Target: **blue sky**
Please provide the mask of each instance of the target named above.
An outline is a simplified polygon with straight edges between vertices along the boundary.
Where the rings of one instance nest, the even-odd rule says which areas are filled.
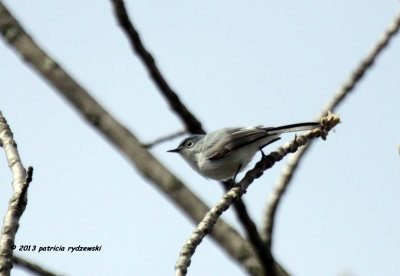
[[[142,38],[167,80],[208,131],[229,126],[265,125],[272,126],[312,120],[378,39],[399,10],[399,1],[255,1],[251,3],[240,1],[126,1],[129,13]],[[102,245],[102,251],[95,253],[74,252],[19,253],[24,257],[57,272],[72,275],[171,275],[180,249],[195,227],[168,199],[144,179],[115,148],[92,128],[39,76],[2,40],[0,44],[0,109],[10,124],[24,165],[34,167],[34,180],[30,186],[28,207],[21,220],[15,245],[55,246]],[[317,141],[302,163],[278,210],[273,252],[277,260],[293,275],[395,275],[399,270],[400,244],[399,199],[400,189],[399,122],[400,82],[400,40],[396,36],[365,77],[337,110],[342,120],[326,141]],[[181,123],[172,112],[148,76],[117,24],[109,1],[7,1],[3,2],[38,43],[94,96],[108,110],[144,142],[183,129]],[[177,156],[165,152],[180,143],[178,139],[154,147],[151,151],[210,206],[221,198],[222,190],[218,183],[202,178]],[[227,257],[208,236],[194,254],[188,275],[241,275],[245,272]],[[284,159],[251,185],[244,199],[254,220],[261,226],[266,199],[285,161]],[[11,176],[3,153],[0,158],[0,214],[5,214],[11,194]],[[229,210],[222,216],[242,233],[233,211]],[[271,150],[294,137],[290,134],[267,148]],[[29,275],[22,270],[15,269],[12,275]]]

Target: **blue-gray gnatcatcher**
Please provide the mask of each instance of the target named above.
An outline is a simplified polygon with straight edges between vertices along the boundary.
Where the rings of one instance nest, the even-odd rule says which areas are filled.
[[[256,153],[264,147],[280,139],[280,134],[288,132],[310,130],[320,125],[318,122],[308,122],[275,127],[236,127],[220,129],[205,135],[193,135],[183,140],[177,148],[169,151],[179,153],[183,159],[187,161],[191,167],[204,177],[219,180],[235,179],[236,175],[246,167],[252,159]]]

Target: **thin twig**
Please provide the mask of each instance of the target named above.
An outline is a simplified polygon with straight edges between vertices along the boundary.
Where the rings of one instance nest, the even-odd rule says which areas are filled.
[[[12,268],[12,262],[13,250],[16,233],[19,227],[19,221],[27,205],[27,188],[32,179],[32,174],[33,170],[30,166],[27,173],[23,166],[17,149],[16,143],[13,138],[13,135],[7,122],[0,110],[0,144],[4,149],[7,160],[13,176],[12,186],[13,188],[13,194],[10,200],[8,209],[4,219],[4,224],[2,228],[0,243],[0,275],[9,275]]]
[[[273,275],[273,267],[274,260],[269,249],[265,245],[257,229],[256,225],[250,217],[247,210],[246,206],[241,198],[238,198],[236,202],[233,205],[237,216],[239,220],[243,225],[246,232],[246,236],[249,241],[253,247],[255,252],[257,255],[265,273],[265,275]],[[231,187],[231,181],[221,182],[225,187],[227,193]]]
[[[13,263],[18,266],[20,266],[33,273],[37,275],[46,276],[56,276],[61,275],[52,272],[38,265],[28,261],[24,259],[17,256],[13,256]]]
[[[317,117],[318,121],[329,112],[334,112],[337,107],[342,103],[344,98],[351,92],[365,74],[371,67],[378,56],[398,31],[400,26],[400,14],[399,12],[387,29],[383,34],[376,44],[368,54],[365,59],[362,60],[344,83],[335,93]],[[265,210],[263,229],[263,238],[269,248],[272,246],[272,235],[276,211],[281,199],[291,180],[300,161],[311,145],[310,143],[290,157],[283,168],[280,176],[277,180],[273,190],[269,196]]]
[[[143,144],[143,147],[148,148],[150,148],[160,143],[166,142],[167,141],[178,137],[183,135],[187,133],[187,131],[186,130],[182,130],[175,133],[170,134],[163,137],[161,137],[151,142]]]
[[[192,255],[193,255],[197,247],[208,233],[210,233],[218,219],[222,214],[226,210],[245,193],[248,187],[254,180],[262,175],[264,171],[272,167],[275,163],[279,161],[286,155],[294,152],[300,147],[306,144],[314,138],[319,137],[325,139],[329,130],[330,130],[340,122],[339,116],[330,114],[321,121],[321,127],[310,131],[303,135],[299,135],[292,141],[279,148],[275,151],[263,157],[262,160],[257,163],[254,168],[248,171],[243,179],[233,188],[223,196],[222,200],[215,205],[206,215],[181,250],[179,258],[175,266],[175,276],[186,275],[188,266],[190,265]],[[275,271],[278,276],[280,271]]]
[[[126,11],[124,1],[122,0],[111,0],[114,6],[114,11],[119,23],[129,39],[133,48],[143,62],[154,82],[167,100],[172,108],[185,125],[189,132],[199,134],[204,134],[205,132],[200,123],[190,111],[185,106],[180,100],[176,93],[172,89],[167,82],[156,65],[155,61],[151,54],[146,50],[142,42],[138,33],[134,27]]]
[[[18,52],[26,62],[30,65],[60,93],[86,120],[118,148],[141,174],[176,203],[178,207],[196,223],[200,222],[209,209],[204,203],[150,153],[131,132],[113,117],[79,84],[58,64],[38,46],[0,1],[0,31],[6,42]],[[253,250],[242,236],[228,224],[220,219],[213,230],[212,236],[230,256],[244,268],[250,275],[260,275],[260,264]]]

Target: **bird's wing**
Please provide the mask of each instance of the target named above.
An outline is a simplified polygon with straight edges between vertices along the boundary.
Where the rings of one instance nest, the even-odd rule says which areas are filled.
[[[232,151],[260,140],[269,137],[273,137],[267,144],[271,143],[279,139],[279,135],[286,132],[291,132],[308,130],[313,129],[320,125],[318,122],[307,122],[303,123],[293,124],[276,127],[263,127],[259,126],[255,127],[246,127],[244,128],[240,127],[222,129],[215,132],[214,135],[211,135],[210,140],[205,142],[208,148],[206,149],[204,157],[210,160],[217,160],[226,156],[232,153]],[[218,137],[223,137],[217,140]]]
[[[226,129],[221,130],[223,135],[215,135],[223,138],[216,141],[210,141],[211,145],[206,153],[205,151],[205,158],[212,160],[217,160],[226,156],[232,153],[232,151],[242,147],[250,144],[254,142],[272,135],[270,134],[264,129],[260,127],[254,127],[242,128],[239,127]]]

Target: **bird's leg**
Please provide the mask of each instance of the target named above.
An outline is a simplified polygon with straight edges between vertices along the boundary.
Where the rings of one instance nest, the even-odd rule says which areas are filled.
[[[238,187],[242,187],[239,185],[233,180],[233,178],[229,179],[221,182],[224,184],[226,191],[228,191],[232,189],[233,188]]]
[[[233,183],[235,183],[235,179],[236,179],[238,173],[239,173],[242,166],[242,163],[240,163],[235,173],[233,178],[232,179]]]
[[[266,156],[264,152],[263,151],[263,147],[259,147],[259,151],[261,152],[262,158],[263,160],[265,156]]]
[[[227,179],[229,180],[223,180],[222,182],[224,186],[226,191],[229,191],[234,185],[234,181],[233,183],[232,179]]]
[[[277,137],[273,139],[267,143],[259,147],[259,149],[262,155],[262,159],[264,159],[266,156],[264,152],[263,153],[263,148],[272,143],[276,141],[282,139],[279,137]]]
[[[233,188],[236,187],[238,187],[238,185],[235,181],[236,177],[240,170],[242,166],[242,164],[239,164],[239,165],[233,177],[234,178],[229,179],[225,181],[223,181],[224,184],[227,191],[228,191]]]

